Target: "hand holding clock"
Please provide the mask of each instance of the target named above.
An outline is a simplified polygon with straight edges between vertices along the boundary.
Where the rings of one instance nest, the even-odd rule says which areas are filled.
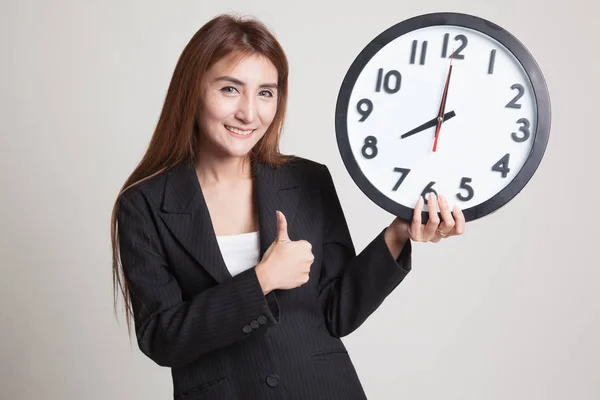
[[[438,198],[431,192],[427,204],[429,212],[429,218],[426,224],[422,224],[421,215],[424,203],[423,199],[420,195],[414,210],[414,216],[410,223],[398,217],[395,218],[386,231],[386,237],[388,244],[397,243],[403,243],[409,239],[416,242],[429,242],[438,243],[442,238],[446,238],[452,236],[462,235],[465,230],[465,218],[461,209],[456,205],[451,212],[446,199],[443,195]],[[441,216],[441,221],[438,213],[438,205]]]

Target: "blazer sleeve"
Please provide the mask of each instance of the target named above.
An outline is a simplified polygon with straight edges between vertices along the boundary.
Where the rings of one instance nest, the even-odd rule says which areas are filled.
[[[331,175],[327,167],[322,164],[321,195],[324,222],[323,257],[319,285],[319,300],[324,312],[327,328],[332,335],[339,338],[348,335],[356,329],[375,311],[411,270],[411,258],[412,248],[411,241],[407,240],[398,258],[394,259],[385,242],[383,229],[357,256]]]
[[[137,340],[141,351],[161,366],[176,367],[186,365],[208,352],[229,346],[279,323],[279,307],[274,292],[264,295],[256,274],[255,268],[251,268],[223,282],[201,292],[188,301],[184,301],[181,290],[163,253],[159,236],[141,196],[135,201],[120,200],[117,212],[120,254],[125,278],[130,290]]]

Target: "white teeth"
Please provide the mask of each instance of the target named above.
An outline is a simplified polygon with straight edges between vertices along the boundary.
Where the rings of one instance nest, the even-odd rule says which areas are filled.
[[[240,129],[225,125],[226,129],[227,129],[232,132],[241,135],[248,135],[254,131],[252,130],[240,130]]]

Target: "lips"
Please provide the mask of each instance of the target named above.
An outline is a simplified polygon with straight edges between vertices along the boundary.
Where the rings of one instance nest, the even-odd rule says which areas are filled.
[[[255,129],[248,129],[246,130],[231,126],[227,125],[225,125],[225,128],[232,133],[236,134],[234,135],[246,136],[250,135],[254,130]]]

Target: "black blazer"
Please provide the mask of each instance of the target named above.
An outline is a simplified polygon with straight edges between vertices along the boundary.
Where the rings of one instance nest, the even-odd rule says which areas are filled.
[[[118,225],[122,265],[131,291],[137,339],[141,351],[159,365],[171,367],[175,400],[222,399],[354,400],[366,398],[353,364],[340,338],[353,332],[374,312],[411,269],[411,244],[408,240],[398,259],[394,260],[385,243],[382,230],[360,254],[356,254],[332,178],[326,166],[300,158],[275,169],[261,164],[255,164],[255,198],[258,204],[261,257],[276,237],[276,209],[286,214],[290,239],[310,241],[315,258],[308,283],[291,290],[276,290],[264,296],[253,267],[233,277],[224,264],[206,204],[192,162],[185,162],[144,182],[123,194],[118,206]]]

